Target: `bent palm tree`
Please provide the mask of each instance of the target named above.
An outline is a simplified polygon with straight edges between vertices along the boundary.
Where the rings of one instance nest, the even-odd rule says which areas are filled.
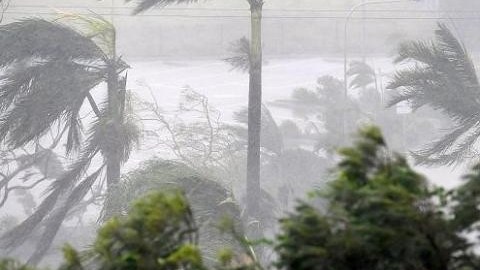
[[[411,42],[402,45],[399,50],[399,55],[395,61],[397,63],[411,63],[409,67],[396,73],[388,88],[398,91],[390,102],[390,106],[406,101],[410,103],[413,109],[417,109],[423,106],[430,106],[446,115],[457,125],[441,138],[419,151],[413,153],[418,163],[428,165],[452,165],[460,162],[470,155],[475,154],[474,146],[480,135],[480,86],[474,65],[465,47],[444,24],[439,24],[436,33],[436,40],[431,42]]]
[[[249,75],[250,79],[249,88],[248,119],[248,143],[247,166],[247,212],[249,216],[255,219],[258,215],[257,210],[259,209],[260,185],[260,154],[261,122],[262,92],[262,27],[261,25],[264,0],[245,0],[250,4],[251,18],[251,35],[249,65]],[[143,12],[156,6],[162,7],[173,4],[187,4],[197,2],[199,0],[137,0],[138,4],[134,12],[137,14]],[[132,0],[125,0],[128,2],[134,1]]]
[[[222,229],[219,226],[225,218],[232,219],[233,223],[242,232],[241,219],[241,211],[234,199],[229,189],[220,184],[216,181],[206,178],[192,168],[179,162],[159,160],[151,160],[145,162],[142,166],[122,176],[122,180],[113,196],[124,213],[128,212],[131,202],[154,190],[181,190],[191,204],[194,217],[199,230],[199,241],[206,265],[213,267],[217,262],[215,258],[219,250],[226,247],[233,248],[234,246],[238,252],[241,245],[230,235],[222,233]]]
[[[365,90],[367,86],[372,85],[370,84],[375,84],[376,89],[376,74],[374,70],[371,66],[366,63],[362,61],[351,61],[347,72],[347,76],[351,78],[351,80],[348,86],[349,88],[354,89],[360,88],[363,90]]]
[[[127,160],[138,132],[125,104],[125,88],[126,78],[120,75],[129,67],[115,53],[115,29],[110,23],[99,17],[65,16],[72,18],[81,23],[84,27],[75,29],[65,24],[38,19],[28,19],[0,26],[0,47],[7,49],[0,51],[0,66],[4,71],[0,84],[0,142],[12,149],[20,148],[42,139],[53,124],[63,124],[62,139],[67,142],[65,152],[76,160],[63,174],[52,182],[47,192],[47,197],[43,200],[34,213],[0,239],[1,247],[13,249],[23,244],[34,229],[43,228],[42,236],[30,261],[35,264],[43,257],[62,223],[69,211],[86,196],[105,170],[107,191],[119,183],[121,164]],[[84,139],[83,135],[81,109],[88,100],[94,117]],[[106,83],[106,98],[99,107],[90,93],[102,83]],[[115,206],[110,202],[108,191],[104,209],[106,217],[118,213]],[[103,160],[99,166],[90,166],[95,158],[101,154]],[[0,186],[8,185],[8,181],[1,181]]]

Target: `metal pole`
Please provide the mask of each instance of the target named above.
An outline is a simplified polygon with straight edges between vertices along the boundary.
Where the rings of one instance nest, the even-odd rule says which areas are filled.
[[[368,5],[383,4],[389,3],[406,2],[408,2],[404,0],[389,0],[385,1],[369,1],[360,3],[351,8],[347,16],[346,16],[344,28],[344,82],[345,86],[344,91],[344,97],[347,98],[348,92],[348,80],[347,76],[348,54],[348,24],[353,14],[360,8]],[[415,0],[411,0],[409,1],[413,1]]]
[[[343,140],[345,140],[346,134],[346,115],[348,95],[348,78],[347,74],[348,68],[348,48],[347,50],[348,44],[348,24],[350,19],[355,12],[360,8],[368,5],[383,4],[389,3],[412,2],[418,2],[421,0],[388,0],[384,1],[369,1],[360,3],[352,7],[347,15],[345,19],[344,32],[344,98],[343,121]]]

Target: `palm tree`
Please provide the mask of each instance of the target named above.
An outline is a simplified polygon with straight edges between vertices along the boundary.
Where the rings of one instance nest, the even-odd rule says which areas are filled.
[[[439,23],[435,40],[430,42],[416,41],[403,44],[400,48],[396,63],[410,63],[409,67],[397,72],[388,88],[396,91],[393,98],[390,102],[390,106],[403,102],[408,102],[414,110],[427,105],[449,117],[455,125],[451,130],[438,140],[428,145],[423,149],[413,153],[418,163],[428,165],[452,165],[460,162],[471,156],[477,156],[474,147],[480,135],[480,86],[473,62],[462,42],[443,24]]]
[[[199,232],[199,244],[201,248],[206,265],[213,267],[218,263],[216,256],[221,249],[226,247],[233,248],[237,251],[241,250],[241,245],[230,235],[222,233],[222,229],[218,226],[226,218],[230,219],[238,230],[243,231],[241,224],[241,211],[229,189],[216,181],[207,178],[189,166],[179,162],[153,159],[145,162],[142,166],[124,175],[121,182],[114,195],[116,200],[116,204],[120,205],[124,213],[128,212],[132,202],[145,195],[153,190],[172,191],[180,190],[186,197],[191,204],[193,213]]]
[[[29,262],[36,263],[43,257],[67,214],[87,195],[94,184],[106,174],[107,195],[103,214],[108,217],[119,212],[111,202],[108,191],[119,183],[121,164],[127,160],[137,136],[137,129],[131,116],[126,101],[126,76],[121,75],[129,67],[116,53],[116,34],[113,25],[98,16],[86,17],[71,15],[64,15],[62,20],[71,19],[80,27],[74,28],[58,20],[53,22],[42,19],[27,19],[0,26],[0,46],[5,49],[0,51],[0,66],[4,71],[0,84],[0,142],[13,150],[39,142],[53,126],[60,123],[63,127],[61,133],[61,141],[65,141],[65,151],[74,161],[62,175],[52,181],[45,198],[37,208],[35,212],[19,225],[0,238],[1,247],[11,249],[16,248],[23,244],[34,229],[43,228],[42,235]],[[87,101],[91,106],[92,120],[85,137],[83,135],[83,121],[79,112]],[[95,90],[100,91],[102,82],[106,85],[106,99],[99,104],[90,93]],[[94,166],[93,161],[98,156],[102,161],[99,166]],[[8,181],[1,181],[0,186],[8,185]]]
[[[257,210],[259,205],[258,199],[260,195],[260,149],[261,127],[262,88],[262,13],[264,0],[245,0],[250,4],[251,18],[251,33],[250,46],[249,69],[249,76],[250,80],[249,85],[248,120],[248,143],[247,166],[247,212],[250,217],[255,218],[258,216]],[[200,2],[197,0],[137,0],[138,4],[133,12],[136,14],[143,12],[156,6],[162,7],[173,4],[186,4]],[[125,0],[130,3],[133,0]]]
[[[248,72],[250,67],[250,41],[247,37],[243,37],[231,43],[229,49],[233,56],[227,58],[223,60],[232,66],[232,70],[237,70],[241,72]]]
[[[354,89],[360,88],[363,90],[365,90],[367,86],[372,85],[370,84],[375,84],[375,88],[377,88],[376,81],[376,74],[373,68],[369,65],[363,61],[351,61],[347,72],[347,76],[351,78],[351,80],[349,84],[349,88]]]
[[[346,121],[348,129],[345,131],[352,132],[362,118],[362,113],[359,108],[359,104],[354,98],[350,97],[346,100],[343,95],[343,82],[335,77],[328,75],[318,77],[316,89],[312,90],[304,88],[295,89],[292,93],[290,98],[275,101],[274,106],[291,110],[294,116],[303,120],[308,126],[312,127],[316,134],[314,152],[324,151],[330,155],[335,155],[335,149],[342,144],[344,129],[342,123]],[[342,112],[343,108],[348,108],[349,113],[347,118],[343,121]]]

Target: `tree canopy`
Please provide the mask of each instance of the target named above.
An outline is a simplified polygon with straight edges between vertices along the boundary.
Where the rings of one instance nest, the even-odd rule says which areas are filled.
[[[480,166],[475,166],[470,174],[466,176],[463,185],[447,192],[428,183],[426,179],[411,168],[403,157],[389,151],[378,128],[367,127],[361,130],[358,138],[353,146],[340,151],[342,158],[333,172],[335,176],[327,189],[312,193],[313,200],[300,202],[295,210],[280,221],[280,233],[270,244],[274,246],[277,255],[274,266],[280,269],[359,270],[473,270],[480,268],[480,257],[474,251],[476,241],[468,241],[468,232],[478,232],[480,181]],[[69,247],[65,248],[65,262],[60,269],[66,270],[81,269],[242,269],[262,269],[251,252],[245,252],[248,259],[238,264],[232,261],[234,254],[228,247],[218,253],[218,265],[207,267],[202,261],[203,248],[198,243],[199,231],[191,209],[185,197],[177,191],[163,192],[154,191],[132,205],[126,217],[114,218],[103,226],[91,250],[81,254]],[[0,266],[7,270],[29,269],[22,265],[6,259]],[[245,244],[252,244],[248,240],[233,230],[234,235]]]
[[[422,149],[413,153],[416,159],[420,164],[433,165],[451,165],[460,163],[471,157],[478,156],[474,146],[480,135],[479,120],[480,110],[480,86],[473,61],[467,49],[457,36],[444,24],[439,23],[434,41],[414,41],[406,43],[400,46],[396,63],[409,63],[408,67],[397,71],[388,88],[395,91],[394,98],[390,100],[390,106],[407,101],[414,110],[424,106],[428,106],[441,112],[452,120],[454,124],[442,137],[427,145]]]
[[[70,164],[57,175],[45,174],[42,179],[33,184],[33,179],[24,180],[30,187],[19,187],[27,189],[34,187],[40,182],[50,180],[49,187],[46,191],[47,195],[31,215],[18,225],[0,238],[0,248],[13,249],[20,247],[32,232],[44,225],[39,245],[31,258],[31,262],[38,262],[46,251],[68,213],[88,195],[97,181],[103,177],[105,170],[108,186],[120,179],[120,165],[127,160],[138,138],[138,130],[129,103],[125,87],[127,78],[120,75],[129,67],[116,53],[116,32],[112,24],[98,16],[87,17],[74,15],[65,15],[55,21],[34,18],[26,19],[0,26],[0,47],[9,49],[0,50],[0,67],[3,71],[0,83],[0,145],[7,152],[20,151],[33,146],[40,150],[31,157],[34,162],[27,162],[32,167],[55,150],[65,153]],[[1,176],[0,189],[5,191],[2,200],[7,199],[10,190],[8,186],[21,172],[30,166],[22,166],[15,167],[11,174]],[[107,99],[100,101],[93,98],[92,91],[98,88],[102,83],[106,84]],[[81,116],[81,109],[88,101],[92,117]],[[99,156],[103,159],[99,166],[92,165],[94,159]],[[106,206],[106,212],[113,213],[114,208]],[[50,135],[56,133],[53,143]],[[61,148],[64,141],[66,148]],[[87,128],[83,125],[89,121]],[[41,146],[48,143],[47,147]]]
[[[281,221],[281,230],[276,248],[279,256],[278,267],[285,269],[341,269],[364,270],[379,269],[385,270],[416,269],[442,270],[451,269],[478,269],[480,261],[473,251],[473,246],[461,234],[478,219],[477,199],[472,199],[477,193],[477,187],[478,168],[468,177],[469,181],[460,189],[447,193],[440,189],[432,188],[422,176],[415,172],[401,156],[389,152],[378,128],[365,128],[360,132],[360,136],[353,147],[340,150],[342,158],[335,170],[335,180],[331,182],[329,189],[314,196],[326,199],[323,210],[312,203],[303,202],[297,207],[295,212]],[[447,205],[458,205],[450,212]]]

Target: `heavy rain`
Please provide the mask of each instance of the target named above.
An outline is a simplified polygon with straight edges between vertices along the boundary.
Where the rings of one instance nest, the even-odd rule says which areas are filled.
[[[58,269],[65,270],[121,269],[170,270],[178,269],[257,270],[266,269],[317,270],[480,270],[480,119],[479,42],[480,2],[473,0],[25,0],[0,0],[0,270]]]

